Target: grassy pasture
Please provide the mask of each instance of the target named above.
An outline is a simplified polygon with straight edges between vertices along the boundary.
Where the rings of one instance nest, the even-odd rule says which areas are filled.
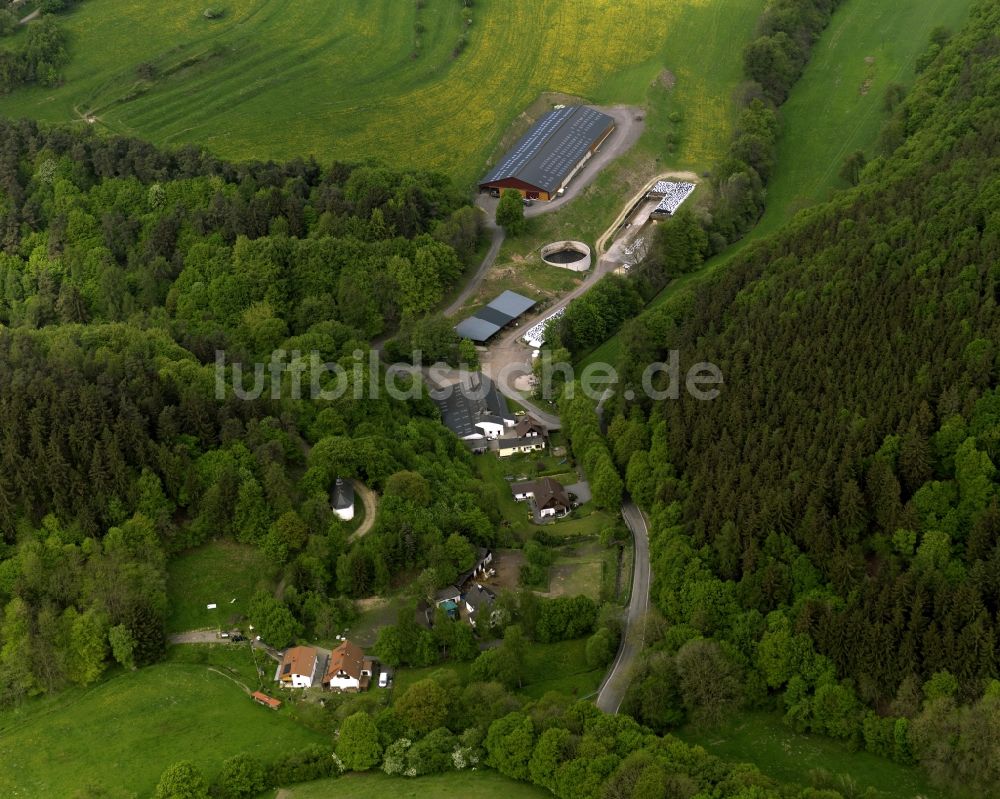
[[[395,164],[441,168],[464,180],[474,180],[510,123],[543,92],[558,92],[600,103],[643,103],[648,88],[665,65],[676,74],[678,102],[694,101],[688,119],[696,133],[682,158],[702,162],[725,141],[734,58],[714,59],[729,50],[733,23],[743,8],[759,9],[762,0],[735,0],[731,3],[684,0],[666,5],[650,0],[616,3],[605,0],[527,0],[521,3],[482,0],[475,5],[466,48],[457,58],[452,55],[464,27],[458,0],[428,0],[424,9],[391,0],[229,0],[222,19],[204,19],[204,4],[185,1],[152,4],[129,0],[86,2],[63,20],[72,35],[72,58],[61,87],[23,89],[0,101],[0,114],[83,124],[88,115],[111,131],[141,136],[161,144],[199,143],[228,158],[285,158],[312,154],[321,159],[381,157]]]
[[[233,680],[199,663],[166,662],[134,672],[123,673],[88,690],[65,691],[55,701],[30,704],[20,711],[0,714],[0,748],[4,753],[4,768],[0,770],[0,795],[13,798],[68,797],[87,786],[121,789],[150,797],[163,769],[181,759],[191,759],[208,775],[214,775],[224,759],[245,750],[267,760],[312,743],[329,743],[324,737],[296,723],[284,708],[277,712],[255,705]]]
[[[549,792],[526,783],[516,782],[490,770],[476,770],[408,779],[387,777],[381,774],[353,774],[338,778],[318,781],[294,786],[283,795],[290,799],[327,799],[334,796],[340,799],[453,799],[458,796],[467,799],[494,799],[501,796],[507,799],[541,799],[552,796]]]
[[[182,553],[170,560],[168,567],[168,591],[169,613],[166,630],[171,633],[204,628],[225,627],[230,616],[246,613],[252,595],[258,589],[273,590],[274,582],[267,577],[269,569],[266,559],[258,549],[228,541],[215,541]],[[217,604],[217,610],[207,610],[206,606],[211,603]],[[238,601],[231,604],[233,597]]]
[[[700,281],[724,266],[747,245],[780,229],[799,210],[829,199],[833,192],[848,186],[838,175],[846,155],[861,149],[871,158],[880,129],[887,117],[882,104],[887,86],[894,82],[909,86],[915,81],[914,62],[927,47],[931,30],[941,25],[958,31],[967,18],[973,0],[914,0],[905,4],[889,0],[846,0],[816,45],[810,62],[781,111],[783,126],[774,173],[768,187],[767,208],[759,224],[744,239],[707,263],[702,269],[672,282],[652,303],[656,306],[688,295]],[[615,336],[587,357],[584,362],[616,362],[620,343]]]
[[[684,728],[673,733],[687,743],[701,745],[711,753],[727,760],[753,762],[765,773],[781,781],[810,785],[810,772],[816,769],[826,770],[836,778],[847,778],[839,787],[845,796],[858,796],[868,787],[874,788],[881,799],[971,799],[966,795],[940,791],[931,787],[917,769],[903,766],[865,752],[850,752],[844,744],[819,736],[797,734],[785,726],[780,717],[761,713],[746,713],[730,719],[719,728],[707,729]],[[853,785],[854,793],[848,788]]]

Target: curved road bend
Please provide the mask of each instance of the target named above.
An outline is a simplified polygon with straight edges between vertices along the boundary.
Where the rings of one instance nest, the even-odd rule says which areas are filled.
[[[625,620],[625,627],[617,656],[599,690],[596,705],[602,711],[613,714],[618,712],[630,683],[635,663],[644,646],[645,621],[648,610],[651,579],[648,527],[644,513],[628,498],[622,506],[622,516],[633,534],[635,545],[634,572],[630,601]]]

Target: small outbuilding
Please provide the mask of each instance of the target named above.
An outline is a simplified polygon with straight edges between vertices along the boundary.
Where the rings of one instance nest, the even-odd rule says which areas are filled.
[[[353,484],[351,480],[338,477],[333,488],[331,499],[332,507],[338,518],[343,521],[350,521],[354,518],[355,504],[355,493]]]

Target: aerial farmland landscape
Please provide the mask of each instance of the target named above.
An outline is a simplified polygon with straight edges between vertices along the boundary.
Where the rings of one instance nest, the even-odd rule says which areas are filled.
[[[237,0],[0,0],[0,799],[989,799],[1000,794],[1000,5],[992,0]]]

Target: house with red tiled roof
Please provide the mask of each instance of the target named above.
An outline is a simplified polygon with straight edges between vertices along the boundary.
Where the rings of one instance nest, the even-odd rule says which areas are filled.
[[[335,649],[331,653],[327,668],[322,680],[323,687],[332,690],[351,692],[363,691],[368,689],[374,666],[373,660],[365,656],[360,647],[346,639]]]
[[[275,678],[283,687],[302,688],[312,687],[318,677],[320,660],[318,651],[314,647],[296,646],[286,650],[278,667]]]

